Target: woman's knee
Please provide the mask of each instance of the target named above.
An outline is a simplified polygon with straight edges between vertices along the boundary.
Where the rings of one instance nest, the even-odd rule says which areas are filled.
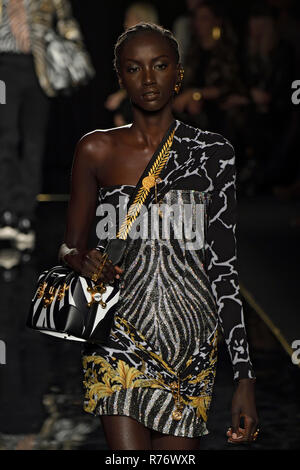
[[[100,417],[108,445],[111,450],[151,450],[151,434],[150,430],[134,419],[130,417],[117,415],[106,415]]]

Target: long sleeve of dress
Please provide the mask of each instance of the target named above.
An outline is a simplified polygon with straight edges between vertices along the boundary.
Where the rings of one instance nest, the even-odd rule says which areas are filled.
[[[222,138],[217,147],[211,146],[211,154],[208,159],[208,174],[211,186],[211,198],[207,231],[206,248],[207,258],[206,262],[208,274],[217,305],[219,322],[223,331],[224,337],[232,363],[235,381],[242,378],[256,378],[250,358],[247,338],[244,321],[243,307],[240,295],[237,266],[236,220],[237,216],[236,181],[235,155],[233,147],[226,139]]]

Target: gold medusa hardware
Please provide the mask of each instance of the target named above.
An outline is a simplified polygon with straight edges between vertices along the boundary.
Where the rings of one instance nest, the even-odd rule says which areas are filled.
[[[44,306],[46,307],[51,304],[55,296],[57,289],[56,289],[52,286],[51,286],[48,293],[46,293],[43,299]]]
[[[58,299],[61,300],[62,300],[65,294],[66,290],[68,290],[70,286],[65,283],[63,283],[58,289]]]
[[[47,282],[44,282],[40,284],[38,288],[37,294],[37,298],[42,298],[44,294],[47,284]]]
[[[142,181],[142,186],[146,189],[148,190],[155,185],[155,180],[156,180],[154,175],[147,175]]]
[[[90,293],[92,298],[91,301],[86,304],[90,307],[93,303],[97,303],[101,305],[102,309],[106,307],[106,303],[103,299],[102,301],[102,296],[106,291],[107,289],[104,283],[100,283],[100,284],[93,287],[88,287],[87,289],[89,293]]]

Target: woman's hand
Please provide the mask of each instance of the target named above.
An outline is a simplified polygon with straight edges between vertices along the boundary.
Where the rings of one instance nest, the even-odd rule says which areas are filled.
[[[232,401],[232,425],[227,432],[228,442],[237,444],[240,443],[251,442],[256,439],[255,433],[257,429],[258,419],[255,402],[255,379],[240,379],[237,387],[234,393]],[[240,427],[240,418],[244,417],[244,428]]]
[[[101,262],[102,264],[103,254],[99,250],[95,249],[89,250],[79,250],[79,253],[75,255],[68,254],[64,258],[66,262],[70,267],[84,276],[91,278],[94,274],[98,272]],[[104,266],[101,273],[97,279],[98,282],[111,283],[115,278],[119,279],[123,271],[119,266],[114,266],[108,258],[104,264]]]

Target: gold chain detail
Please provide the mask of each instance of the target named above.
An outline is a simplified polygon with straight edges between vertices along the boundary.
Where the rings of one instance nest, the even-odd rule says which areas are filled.
[[[173,382],[171,385],[173,395],[175,402],[175,409],[172,413],[172,419],[176,421],[180,421],[181,420],[183,415],[182,412],[184,407],[182,398],[180,395],[180,379],[178,375],[177,378],[177,383]]]
[[[158,177],[167,161],[169,156],[169,152],[172,144],[175,131],[175,129],[173,129],[165,144],[164,144],[160,153],[153,165],[149,171],[148,176],[143,179],[143,183],[136,196],[128,211],[126,218],[121,227],[116,237],[121,239],[126,240],[129,231],[134,221],[137,217],[140,211],[141,207],[149,193],[150,189],[154,186],[156,178]]]

